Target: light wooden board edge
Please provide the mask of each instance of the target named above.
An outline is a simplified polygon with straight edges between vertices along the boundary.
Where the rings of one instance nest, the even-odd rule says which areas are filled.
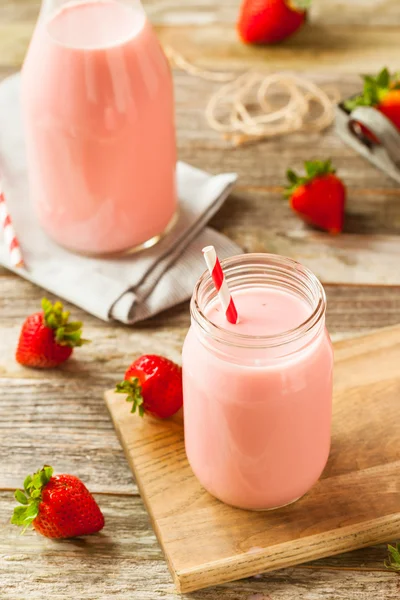
[[[333,538],[332,532],[302,538],[296,541],[291,541],[280,545],[274,552],[274,546],[250,555],[246,553],[230,559],[224,559],[207,566],[206,572],[202,568],[174,572],[173,567],[169,566],[179,593],[187,593],[215,585],[219,585],[252,576],[257,572],[262,573],[292,566],[362,548],[396,538],[400,531],[400,514],[394,514],[363,524],[364,530],[360,533],[359,524],[346,527],[337,531]],[[279,567],[275,566],[276,560],[279,560]],[[318,538],[318,543],[313,539]]]

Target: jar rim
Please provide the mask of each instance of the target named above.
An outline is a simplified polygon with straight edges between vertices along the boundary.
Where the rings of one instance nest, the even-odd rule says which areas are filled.
[[[249,348],[251,347],[268,348],[279,346],[295,341],[309,333],[320,321],[324,317],[326,309],[326,296],[325,291],[321,283],[311,270],[295,260],[284,256],[266,253],[249,253],[230,257],[221,261],[221,265],[228,283],[232,272],[239,263],[242,267],[261,266],[286,270],[296,275],[300,286],[301,278],[306,281],[312,294],[312,311],[310,316],[296,327],[273,335],[253,335],[234,332],[218,325],[209,320],[199,302],[199,296],[203,288],[212,284],[211,274],[205,270],[195,285],[190,307],[192,318],[206,335],[210,336],[216,341],[226,345]]]

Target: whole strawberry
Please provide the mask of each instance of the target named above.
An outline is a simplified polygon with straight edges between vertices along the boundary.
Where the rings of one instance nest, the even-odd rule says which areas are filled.
[[[400,131],[400,78],[398,74],[391,74],[386,67],[376,76],[367,75],[363,76],[364,82],[364,88],[362,94],[347,100],[344,104],[347,110],[351,111],[359,106],[371,106],[383,113]],[[373,133],[368,130],[365,126],[360,125],[361,130],[365,136],[375,143],[379,143],[379,141]]]
[[[156,355],[143,355],[132,363],[125,374],[124,380],[116,386],[116,392],[128,394],[127,401],[132,402],[132,413],[137,411],[141,417],[147,412],[160,419],[166,419],[175,414],[183,406],[182,375],[182,368],[172,361],[164,357]]]
[[[243,0],[240,10],[237,28],[240,37],[245,43],[266,44],[272,44],[280,42],[294,33],[302,26],[306,19],[307,13],[307,8],[311,5],[311,0]]]
[[[68,322],[70,312],[64,311],[61,302],[57,302],[53,305],[50,301],[45,298],[42,301],[42,311],[30,315],[25,321],[22,327],[16,352],[16,359],[21,365],[38,368],[51,368],[57,366],[65,361],[71,356],[74,347],[81,346],[89,341],[81,338],[82,332],[82,323],[78,321],[74,322]]]
[[[32,476],[28,476],[24,482],[24,491],[16,489],[15,498],[22,505],[15,507],[11,523],[26,528],[32,524],[36,531],[42,535],[51,538],[69,538],[96,533],[104,527],[104,518],[96,502],[84,484],[77,477],[70,475],[59,475],[53,476],[53,469],[49,466],[45,466]]]
[[[346,197],[346,190],[343,183],[336,174],[330,160],[325,161],[305,161],[305,176],[298,176],[293,170],[289,170],[287,174],[290,184],[286,191],[286,195],[290,200],[291,208],[308,223],[331,233],[338,233],[342,231],[344,222],[344,213]]]

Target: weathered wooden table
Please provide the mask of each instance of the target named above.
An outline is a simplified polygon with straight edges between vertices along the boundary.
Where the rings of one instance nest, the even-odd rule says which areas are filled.
[[[0,424],[0,492],[1,514],[0,559],[0,599],[9,600],[32,598],[95,599],[122,598],[149,600],[178,598],[102,399],[103,390],[120,378],[131,358],[145,352],[162,352],[177,360],[189,321],[187,303],[133,328],[103,323],[73,308],[74,314],[86,321],[85,334],[95,342],[76,353],[76,358],[57,371],[41,372],[22,369],[13,358],[21,321],[38,307],[43,291],[1,269],[0,274]],[[332,130],[322,135],[297,135],[234,150],[207,127],[202,111],[215,85],[176,71],[175,76],[179,158],[210,171],[236,170],[240,178],[235,192],[212,223],[250,251],[278,252],[292,256],[309,265],[325,283],[328,297],[328,327],[335,338],[400,322],[400,188],[341,143]],[[184,4],[167,0],[148,0],[145,4],[163,43],[168,44],[202,67],[238,70],[256,65],[272,69],[299,69],[317,81],[334,83],[345,96],[359,90],[358,72],[375,71],[384,65],[400,67],[400,3],[396,0],[314,1],[312,23],[291,41],[275,48],[249,48],[238,43],[234,28],[238,0],[192,0]],[[291,600],[384,600],[400,596],[400,577],[384,569],[385,546],[379,546],[191,594],[197,600]],[[81,540],[55,543],[28,532],[23,536],[7,523],[13,506],[12,490],[23,482],[24,475],[49,462],[59,471],[79,475],[95,493],[108,522],[102,534]],[[335,238],[309,230],[290,211],[280,192],[287,166],[300,167],[304,158],[331,157],[350,189],[345,234]],[[0,76],[5,76],[19,68],[38,12],[38,0],[2,0],[0,8]]]

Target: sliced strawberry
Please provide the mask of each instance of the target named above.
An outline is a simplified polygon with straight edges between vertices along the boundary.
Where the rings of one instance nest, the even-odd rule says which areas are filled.
[[[164,357],[156,355],[143,355],[132,363],[126,372],[124,380],[116,386],[116,392],[127,394],[127,401],[133,402],[131,412],[138,412],[141,417],[147,412],[160,419],[170,418],[183,406],[182,375],[182,368],[172,361]]]
[[[290,169],[287,174],[290,184],[285,193],[289,198],[292,209],[308,223],[331,233],[339,233],[343,230],[346,193],[344,184],[336,175],[330,161],[305,161],[306,176],[299,176]]]

